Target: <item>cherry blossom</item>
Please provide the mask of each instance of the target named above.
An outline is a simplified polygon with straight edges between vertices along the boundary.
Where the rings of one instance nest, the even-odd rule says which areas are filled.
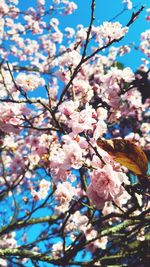
[[[33,75],[19,74],[16,79],[17,85],[21,86],[25,91],[31,91],[35,89],[39,86],[41,85],[42,87],[45,83],[44,79],[38,77],[38,76],[31,74]]]
[[[128,0],[123,0],[122,3],[124,4],[125,8],[130,9],[128,10],[132,9],[132,1]]]
[[[62,150],[59,146],[56,151],[56,147],[53,148],[50,154],[50,167],[52,168],[55,179],[57,180],[61,178],[63,180],[67,178],[68,172],[71,168],[78,169],[82,166],[83,160],[82,154],[82,150],[78,143],[74,140],[70,140],[69,142],[63,145]],[[67,173],[66,174],[66,175],[63,174]]]
[[[150,30],[147,30],[141,34],[141,39],[140,48],[143,53],[148,57],[150,57],[150,40],[149,42],[150,38]]]
[[[150,8],[149,8],[145,11],[147,11],[146,20],[149,21],[150,21]]]
[[[112,40],[115,39],[119,39],[121,38],[127,33],[128,29],[127,27],[122,28],[122,25],[118,22],[113,22],[115,23],[109,22],[104,22],[99,28],[99,34],[101,38],[105,40],[106,44],[107,43]]]
[[[76,109],[77,111],[78,105],[79,107],[79,102],[77,101],[75,102],[71,100],[70,101],[66,101],[62,103],[59,107],[60,112],[64,114],[66,116],[70,116]]]
[[[39,200],[44,199],[47,197],[49,189],[50,189],[50,182],[45,180],[46,179],[42,179],[39,184],[39,191],[34,190],[31,186],[31,193],[35,200]]]
[[[93,124],[97,121],[92,117],[94,112],[95,112],[90,105],[87,104],[85,109],[80,112],[74,111],[73,114],[70,115],[70,120],[68,122],[68,126],[72,128],[73,133],[76,134],[83,132],[85,130],[93,129],[92,128],[92,124]]]
[[[77,6],[74,2],[70,1],[66,1],[66,5],[65,10],[64,9],[65,14],[72,14],[77,8]]]
[[[55,244],[53,244],[52,249],[52,253],[55,258],[58,258],[62,255],[63,245],[61,241],[60,241]]]
[[[5,248],[13,248],[17,247],[17,241],[15,239],[16,234],[15,232],[11,232],[10,234],[3,235],[0,240],[0,247],[4,249]]]
[[[25,265],[47,264],[62,265],[82,265],[86,262],[88,266],[107,265],[107,259],[112,260],[125,250],[121,240],[129,239],[129,245],[146,240],[149,207],[148,198],[148,174],[144,174],[138,177],[130,173],[128,169],[115,161],[106,151],[96,145],[98,137],[104,140],[115,138],[119,138],[131,141],[142,148],[149,157],[150,142],[149,131],[149,122],[150,104],[148,91],[150,79],[149,65],[150,31],[145,27],[141,33],[141,40],[134,44],[124,38],[132,24],[145,12],[145,23],[149,22],[149,7],[144,11],[144,7],[133,6],[132,1],[128,0],[121,1],[122,12],[100,24],[99,19],[94,13],[96,8],[95,1],[91,0],[89,19],[86,25],[80,23],[76,20],[73,28],[71,21],[72,13],[78,16],[76,1],[62,0],[53,0],[49,2],[44,0],[26,1],[24,10],[18,0],[2,0],[0,7],[0,114],[0,199],[1,203],[0,218],[1,227],[0,250],[1,266],[14,265],[18,266]],[[127,53],[127,59],[134,52],[137,56],[140,50],[144,55],[133,71],[130,62],[124,61]],[[123,26],[120,22],[125,13],[129,17]],[[126,252],[127,264],[132,265],[131,259]],[[137,259],[143,263],[140,252]],[[77,261],[81,258],[81,264]]]
[[[75,189],[70,183],[66,181],[67,182],[59,183],[58,182],[57,188],[55,192],[55,197],[58,203],[57,207],[56,205],[56,210],[58,213],[65,212],[69,209],[69,206],[70,202],[75,194],[76,194],[76,190]]]
[[[122,195],[124,190],[123,189],[122,184],[123,182],[128,184],[129,183],[128,178],[124,173],[114,171],[111,165],[106,164],[103,168],[97,171],[93,171],[91,178],[91,183],[88,189],[87,193],[89,197],[95,205],[99,208],[103,208],[105,201],[113,200],[116,201],[116,199]]]

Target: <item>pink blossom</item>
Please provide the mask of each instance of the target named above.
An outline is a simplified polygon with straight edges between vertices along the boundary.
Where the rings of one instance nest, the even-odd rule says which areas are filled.
[[[40,78],[36,75],[31,74],[27,75],[25,73],[21,73],[17,76],[16,81],[16,83],[20,86],[26,91],[32,91],[38,87],[38,86],[46,84],[45,83],[43,79],[44,78]]]
[[[96,111],[97,111],[97,117],[101,120],[106,120],[108,115],[108,113],[107,109],[106,109],[102,107],[98,107]]]
[[[45,5],[45,0],[38,0],[37,3],[39,5]]]
[[[55,134],[53,135],[46,134],[42,134],[41,136],[40,134],[40,140],[39,138],[40,144],[40,145],[47,148],[50,144],[52,144],[55,139]]]
[[[66,3],[65,12],[66,16],[67,14],[71,14],[77,9],[77,5],[73,2],[70,2],[70,1]]]
[[[106,248],[108,241],[108,237],[106,236],[103,237],[99,239],[96,239],[96,240],[88,244],[87,248],[93,253],[95,252],[95,250],[99,248],[100,249],[104,249],[102,250],[106,249]]]
[[[93,189],[92,184],[90,184],[87,189],[87,195],[91,201],[91,203],[97,207],[98,209],[102,209],[104,206],[106,200],[98,195],[96,191]]]
[[[116,90],[116,88],[112,88],[110,91],[106,92],[105,96],[107,100],[107,101],[111,107],[115,108],[116,110],[119,106],[119,104],[121,99],[119,95]]]
[[[70,173],[70,169],[72,168],[77,169],[81,168],[81,167],[83,163],[83,156],[82,154],[83,152],[80,146],[77,141],[70,139],[68,139],[68,143],[67,141],[61,148],[59,146],[55,145],[53,146],[51,150],[49,159],[50,161],[49,165],[54,176],[54,178],[56,182],[61,179],[63,181],[65,181],[69,175]]]
[[[62,149],[59,148],[56,152],[55,147],[52,153],[51,151],[50,164],[50,166],[53,168],[59,168],[63,170],[69,170],[72,166],[72,168],[79,169],[82,165],[83,160],[82,155],[82,150],[79,145],[75,140],[71,140],[71,141],[63,145]]]
[[[86,240],[88,240],[88,241],[96,237],[98,233],[97,232],[90,223],[89,225],[88,222],[88,217],[83,214],[79,211],[76,211],[75,213],[71,215],[68,221],[67,226],[66,228],[67,232],[80,231],[83,233],[84,233]]]
[[[102,213],[104,216],[109,214],[115,212],[116,207],[115,207],[111,201],[106,201],[104,206],[102,210]],[[115,219],[116,221],[116,218]],[[111,222],[110,223],[111,225]]]
[[[47,197],[48,193],[48,192],[50,188],[51,183],[48,181],[44,179],[42,179],[39,184],[39,191],[35,191],[32,186],[30,187],[31,193],[35,200],[39,200],[44,199]]]
[[[61,43],[63,38],[63,33],[62,35],[61,31],[57,30],[56,32],[51,34],[51,39],[52,37],[53,42],[59,43],[60,44]]]
[[[59,26],[59,20],[56,18],[52,18],[50,21],[50,26],[52,26],[56,31],[58,24]]]
[[[147,12],[146,19],[148,21],[150,21],[150,8],[149,8],[145,11]]]
[[[1,67],[0,83],[0,94],[2,98],[7,96],[9,91],[9,93],[13,93],[13,90],[14,86],[10,72],[5,70],[2,68]],[[5,81],[5,85],[4,83]],[[6,88],[7,86],[7,90]],[[17,97],[17,94],[16,95]]]
[[[139,108],[142,106],[142,98],[141,93],[137,90],[133,89],[131,90],[126,93],[125,94],[123,97],[123,99],[128,101],[129,104],[136,108],[136,107]]]
[[[11,133],[19,134],[21,130],[19,129],[17,125],[9,124],[11,123],[6,123],[2,121],[0,121],[0,129],[5,132],[8,133],[13,132]]]
[[[93,169],[97,169],[100,168],[101,169],[102,168],[104,164],[97,155],[93,155],[93,157],[91,161],[90,160],[90,165],[91,165]],[[103,154],[99,151],[98,150],[99,154],[103,157],[101,158],[104,158]]]
[[[141,39],[140,48],[143,53],[147,56],[150,57],[150,31],[149,29],[147,30],[141,34]]]
[[[62,54],[58,59],[58,64],[61,66],[69,66],[73,67],[72,66],[74,67],[78,65],[81,59],[81,56],[77,51],[73,50],[74,51],[70,51]],[[84,84],[84,81],[80,81],[80,83],[83,82]]]
[[[129,0],[123,0],[122,2],[124,5],[125,9],[129,9],[128,10],[132,9],[132,5],[133,6],[131,1]]]
[[[9,248],[16,248],[17,246],[17,241],[15,239],[16,234],[15,232],[11,232],[8,234],[6,234],[1,237],[0,242],[0,246],[2,249]]]
[[[87,241],[89,241],[97,237],[98,233],[95,229],[94,230],[91,224],[87,224],[89,225],[83,225],[82,224],[81,229],[85,235]]]
[[[74,101],[70,100],[71,101],[66,101],[62,103],[59,107],[59,111],[64,114],[64,115],[69,116],[78,108],[79,104],[79,103],[78,101]]]
[[[86,40],[87,36],[87,28],[84,28],[83,25],[78,25],[78,30],[76,34],[76,38],[77,42],[84,42]]]
[[[79,135],[75,135],[72,133],[71,132],[68,136],[68,134],[63,136],[62,139],[64,142],[69,144],[73,140],[79,145],[81,149],[86,149],[88,148],[88,143],[85,138]],[[84,150],[83,151],[84,154]]]
[[[67,31],[67,38],[72,38],[74,35],[75,34],[75,30],[74,29],[70,27],[66,27],[65,30],[66,33]]]
[[[28,157],[30,164],[30,169],[32,169],[36,166],[37,166],[40,160],[40,157],[35,151],[31,153],[28,155]]]
[[[63,248],[63,243],[60,241],[52,245],[52,254],[55,259],[56,257],[56,259],[61,257],[62,256]]]
[[[93,124],[97,122],[96,121],[93,117],[93,115],[95,112],[95,111],[91,106],[87,104],[84,110],[80,111],[81,112],[74,111],[73,114],[70,115],[70,120],[68,122],[68,126],[71,127],[74,134],[78,134],[78,133],[91,129],[92,131],[93,127]]]
[[[128,27],[126,27],[122,28],[122,25],[118,22],[107,22],[107,21],[103,23],[99,28],[99,34],[103,40],[104,39],[106,42],[106,43],[111,41],[113,40],[117,40],[121,38],[127,33],[128,29]]]
[[[115,67],[111,67],[110,70],[108,70],[107,74],[103,76],[103,83],[104,81],[107,85],[115,87],[118,87],[118,83],[119,85],[122,80],[124,80],[126,82],[131,83],[135,78],[133,71],[129,67],[125,68],[122,70]]]
[[[102,135],[107,132],[107,126],[105,122],[103,122],[105,121],[101,119],[97,122],[96,127],[97,128],[95,128],[93,136],[96,141],[100,136],[104,136]]]
[[[127,45],[123,45],[125,46],[121,46],[118,51],[119,55],[122,56],[125,54],[129,53],[131,50],[131,48]]]
[[[98,208],[102,208],[106,200],[107,201],[112,200],[116,201],[117,197],[120,197],[121,194],[123,194],[123,187],[121,186],[123,182],[125,183],[129,183],[128,178],[124,173],[114,171],[111,165],[106,164],[103,168],[98,170],[94,170],[91,177],[91,183],[89,187],[88,186],[87,194],[91,200],[93,204],[95,204]]]
[[[93,188],[97,193],[97,194],[103,198],[107,199],[111,198],[114,194],[118,194],[120,190],[121,182],[113,177],[112,179],[113,173],[113,167],[112,169],[111,165],[106,165],[99,171],[93,171],[93,174],[91,178],[91,183]]]
[[[86,226],[88,222],[88,217],[85,215],[81,214],[81,212],[79,211],[75,211],[77,212],[73,212],[75,213],[71,215],[69,221],[67,228],[67,229],[70,228],[70,222],[72,225],[72,229],[70,230],[80,230],[84,227],[83,226],[87,227]]]
[[[89,216],[94,204],[101,212],[104,216],[112,212],[126,212],[130,206],[132,211],[132,200],[125,206],[130,197],[122,184],[129,184],[127,169],[114,161],[108,153],[97,146],[96,141],[99,137],[110,135],[114,137],[122,136],[135,142],[146,149],[150,149],[149,125],[150,103],[148,99],[142,104],[142,94],[131,85],[142,83],[142,76],[147,75],[148,83],[150,79],[149,62],[145,57],[150,57],[150,31],[146,30],[141,35],[140,47],[133,44],[120,46],[119,42],[129,30],[118,22],[105,22],[99,26],[91,25],[89,40],[86,47],[87,32],[89,28],[79,24],[75,29],[61,25],[62,19],[68,22],[66,17],[61,19],[61,15],[71,14],[77,9],[77,5],[71,0],[38,0],[30,7],[30,3],[26,3],[26,10],[22,10],[21,5],[18,0],[1,0],[0,9],[0,54],[2,59],[0,63],[0,94],[1,98],[0,109],[0,129],[1,163],[2,167],[0,179],[3,198],[3,191],[8,191],[9,202],[17,200],[10,207],[12,214],[8,222],[2,218],[5,227],[9,222],[14,224],[16,219],[23,218],[30,219],[40,215],[34,212],[38,209],[46,207],[50,208],[50,215],[56,215],[56,223],[60,223],[59,228],[54,224],[50,230],[50,234],[58,237],[52,245],[53,239],[46,242],[47,232],[39,233],[39,237],[44,238],[45,246],[51,253],[54,259],[58,257],[60,263],[60,258],[73,249],[72,244],[78,245],[78,237],[84,237],[88,241],[84,251],[88,250],[93,254],[99,250],[106,249],[108,239],[107,235],[100,238],[100,230],[96,225],[99,212],[93,213],[93,217]],[[128,67],[119,68],[119,57],[130,51],[131,47],[135,47],[140,50],[146,55],[138,69],[140,74],[134,75],[133,71]],[[0,249],[17,248],[14,232],[0,237]],[[143,195],[134,194],[141,209],[130,215],[139,215],[145,207]],[[103,227],[122,222],[122,218],[118,216],[104,222]],[[132,8],[132,0],[121,0],[125,10]],[[17,211],[17,218],[14,211],[17,201],[22,204]],[[23,246],[29,240],[26,234],[21,240]],[[33,248],[33,252],[41,253],[39,244]],[[150,21],[150,10],[147,8],[146,20]],[[12,197],[9,187],[13,189],[15,198]],[[1,258],[0,265],[6,266],[5,262]],[[140,233],[139,239],[143,239],[144,232]],[[21,259],[17,259],[18,263],[25,263]],[[86,189],[80,178],[85,180]],[[34,201],[43,200],[41,205]],[[62,236],[58,233],[63,234],[63,242],[59,242]],[[133,132],[127,134],[132,127]],[[111,125],[112,120],[117,123]],[[128,87],[132,89],[125,92]],[[83,178],[82,171],[86,173]],[[83,55],[84,48],[87,52]],[[110,46],[114,41],[114,47]],[[4,209],[4,214],[8,211]],[[46,204],[46,198],[49,200]],[[89,203],[85,200],[89,199]]]
[[[13,160],[11,164],[11,167],[14,172],[19,171],[21,168],[23,170],[25,168],[25,164],[24,160],[19,156],[21,155],[16,155]]]
[[[52,184],[48,181],[44,179],[42,179],[39,184],[39,187],[41,191],[48,191],[50,187],[50,184]]]
[[[68,165],[69,168],[70,166],[76,169],[79,169],[82,165],[83,160],[82,155],[82,150],[79,145],[76,141],[71,141],[70,143],[66,144],[63,145],[63,151],[65,152],[65,156],[64,165]]]
[[[74,79],[73,84],[73,88],[75,95],[77,95],[79,100],[85,103],[88,103],[91,99],[93,96],[93,91],[91,85],[90,86],[89,81],[82,78],[83,79],[78,78],[80,79],[75,78],[77,79]]]
[[[8,13],[9,9],[8,5],[6,4],[4,0],[1,1],[0,10],[0,15],[1,13],[0,17],[4,16],[2,15]]]
[[[58,213],[65,212],[68,210],[70,202],[75,194],[76,194],[76,189],[68,182],[62,182],[64,183],[59,183],[57,184],[57,188],[55,192],[55,197],[58,203],[58,204],[55,209]]]
[[[60,166],[58,165],[57,167],[56,164],[54,168],[53,165],[53,161],[51,164],[50,162],[50,167],[52,164],[51,171],[51,172],[53,176],[54,182],[56,183],[61,180],[61,181],[65,181],[69,178],[70,174],[70,171],[69,170],[65,168],[66,167],[62,165]]]

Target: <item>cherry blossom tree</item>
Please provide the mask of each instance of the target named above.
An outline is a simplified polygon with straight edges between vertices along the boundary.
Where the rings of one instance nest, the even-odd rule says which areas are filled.
[[[79,25],[75,28],[69,27],[63,28],[61,24],[63,16],[69,16],[76,11],[77,7],[76,1],[64,0],[54,0],[50,1],[40,0],[28,2],[28,6],[25,10],[21,0],[1,0],[0,9],[0,146],[0,200],[1,204],[0,213],[0,266],[90,266],[146,266],[150,260],[148,252],[150,246],[149,225],[150,221],[149,182],[147,167],[140,173],[142,167],[145,162],[140,163],[141,158],[137,152],[126,150],[127,158],[133,153],[132,158],[136,167],[141,166],[140,171],[131,172],[126,164],[121,164],[105,149],[98,145],[98,140],[108,141],[119,140],[120,149],[124,150],[124,144],[134,144],[149,157],[150,142],[149,129],[150,95],[150,73],[148,68],[150,53],[150,30],[145,28],[137,45],[121,44],[130,27],[135,24],[142,12],[146,12],[145,18],[149,24],[150,18],[150,7],[138,6],[134,9],[130,0],[122,0],[122,12],[110,21],[106,21],[97,26],[94,14],[96,6],[95,0],[91,0],[91,6],[85,3],[86,7],[89,11],[89,25]],[[120,63],[124,54],[131,53],[133,49],[141,51],[144,57],[136,72]],[[126,12],[127,22],[124,26],[119,21],[121,14]]]

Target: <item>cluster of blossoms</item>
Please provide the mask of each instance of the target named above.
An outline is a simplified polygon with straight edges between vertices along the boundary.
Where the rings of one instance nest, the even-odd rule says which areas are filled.
[[[147,30],[141,34],[141,39],[140,48],[143,53],[149,58],[150,56],[150,31],[149,29]]]
[[[35,191],[32,187],[31,185],[31,193],[34,199],[37,200],[45,199],[47,197],[49,189],[50,189],[50,182],[45,180],[46,179],[42,179],[39,184],[39,191]]]
[[[118,44],[128,32],[128,27],[124,27],[118,22],[105,22],[101,25],[95,26],[93,25],[89,28],[79,25],[75,29],[68,27],[62,30],[59,20],[53,15],[58,12],[60,17],[72,14],[78,7],[73,1],[65,0],[53,0],[50,7],[44,0],[37,0],[37,9],[33,6],[22,13],[17,6],[18,0],[3,1],[0,7],[0,53],[1,57],[0,72],[0,143],[1,147],[0,156],[0,176],[1,188],[0,197],[5,203],[6,195],[11,203],[9,209],[13,217],[8,219],[12,228],[17,225],[19,229],[28,223],[33,224],[39,223],[38,218],[33,216],[39,210],[43,208],[53,218],[49,218],[48,223],[53,221],[52,226],[48,235],[45,229],[37,238],[37,242],[56,237],[56,243],[46,243],[45,247],[37,246],[39,250],[48,249],[54,258],[59,258],[72,249],[71,245],[83,240],[87,250],[93,253],[107,249],[109,239],[106,232],[101,236],[99,228],[120,223],[126,211],[134,208],[131,195],[125,188],[132,187],[128,169],[115,162],[107,152],[97,146],[97,138],[123,138],[134,141],[145,150],[150,150],[149,123],[149,112],[150,100],[142,98],[142,94],[138,89],[138,84],[143,85],[143,79],[139,72],[135,74],[130,67],[119,66],[120,56],[131,52],[133,48],[128,45]],[[148,57],[150,56],[150,30],[142,33],[139,49]],[[10,245],[12,249],[18,246],[13,234],[2,235],[0,246],[3,250]],[[100,226],[96,223],[101,215],[104,217],[116,212],[119,216]],[[150,85],[150,73],[148,69],[148,61],[143,59],[143,67],[139,65],[139,69],[147,78],[146,83]],[[137,193],[136,198],[141,211],[145,211],[149,206],[144,205],[144,197]],[[124,10],[132,9],[132,2],[128,0],[123,0]],[[36,245],[29,241],[28,250]],[[91,48],[86,49],[86,42],[91,43]],[[138,212],[134,210],[132,215],[137,216]],[[142,238],[143,229],[137,238]],[[1,266],[5,266],[5,261],[0,261]],[[61,239],[57,239],[60,233]],[[89,40],[87,35],[89,29]]]
[[[107,43],[112,41],[113,40],[119,40],[121,38],[127,33],[128,29],[127,27],[122,28],[122,25],[118,22],[113,22],[115,23],[109,22],[104,22],[99,28],[99,39],[104,39],[104,43],[106,43],[107,45]]]
[[[65,212],[69,210],[70,202],[73,198],[73,197],[77,195],[77,191],[69,182],[66,182],[62,183],[58,183],[57,188],[55,192],[55,197],[58,204],[55,209],[57,213],[61,213],[62,211]]]
[[[17,76],[16,81],[17,85],[21,87],[25,92],[28,91],[32,91],[39,87],[40,86],[44,86],[45,84],[45,80],[43,78],[39,77],[36,75],[31,74],[27,75],[25,73],[21,74],[21,73]]]
[[[93,171],[91,178],[91,183],[87,189],[87,193],[89,197],[96,206],[101,209],[104,207],[106,201],[113,201],[120,204],[121,204],[122,200],[123,202],[122,204],[130,198],[130,197],[124,190],[122,186],[122,183],[127,184],[129,184],[128,177],[123,173],[114,171],[111,165],[106,164],[103,168]]]
[[[0,249],[6,249],[8,248],[9,249],[18,247],[17,246],[16,235],[16,233],[15,232],[11,232],[11,233],[3,235],[0,239]],[[7,267],[8,265],[7,266],[7,261],[4,259],[0,259],[0,263],[1,267]]]
[[[17,246],[17,240],[16,242],[15,237],[16,233],[15,232],[11,232],[13,233],[7,234],[1,237],[0,242],[0,247],[1,249],[8,248],[16,248]]]

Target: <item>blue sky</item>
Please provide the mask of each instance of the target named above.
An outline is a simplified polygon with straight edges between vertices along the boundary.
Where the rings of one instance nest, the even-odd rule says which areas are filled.
[[[130,19],[133,11],[136,12],[143,4],[145,7],[144,11],[140,15],[138,19],[131,25],[128,33],[118,45],[118,46],[123,45],[134,43],[138,46],[140,42],[140,37],[141,33],[150,28],[150,22],[145,21],[146,9],[150,7],[150,0],[132,0],[133,5],[134,9],[125,11],[124,13],[117,17],[114,21],[118,21],[125,26]],[[74,2],[78,5],[78,9],[72,14],[67,16],[59,16],[60,22],[60,29],[64,29],[66,27],[71,27],[75,28],[79,24],[85,25],[83,26],[88,27],[90,19],[91,9],[91,0],[69,0]],[[124,7],[121,0],[95,0],[96,5],[95,10],[95,20],[94,25],[99,25],[106,21],[112,20],[114,17],[122,11]],[[124,63],[125,65],[130,67],[135,71],[141,63],[141,58],[144,57],[144,54],[134,49],[133,49],[131,53],[120,58],[119,61]],[[21,10],[26,10],[26,8],[30,6],[30,1],[19,1],[19,5]],[[47,10],[52,3],[51,0],[45,0]],[[35,6],[36,0],[32,0],[32,6]]]
[[[145,7],[144,11],[140,15],[138,19],[132,24],[125,38],[117,45],[124,44],[130,44],[134,42],[137,45],[139,45],[141,32],[142,32],[150,28],[150,22],[146,22],[145,17],[147,8],[150,8],[150,0],[143,0],[139,1],[137,0],[132,1],[135,13],[143,4]],[[113,18],[123,10],[122,0],[95,0],[96,4],[95,11],[95,25],[101,25],[104,21],[108,21]],[[90,18],[91,4],[91,0],[73,0],[78,6],[78,10],[74,14],[69,16],[63,17],[62,22],[64,27],[70,26],[74,27],[78,24],[82,24],[87,27],[89,24]],[[132,53],[120,58],[120,62],[124,62],[125,66],[129,66],[135,70],[141,63],[141,57],[144,57],[144,54],[138,51],[133,49]],[[124,27],[129,20],[130,20],[133,10],[128,10],[119,16],[113,21],[119,21]]]

